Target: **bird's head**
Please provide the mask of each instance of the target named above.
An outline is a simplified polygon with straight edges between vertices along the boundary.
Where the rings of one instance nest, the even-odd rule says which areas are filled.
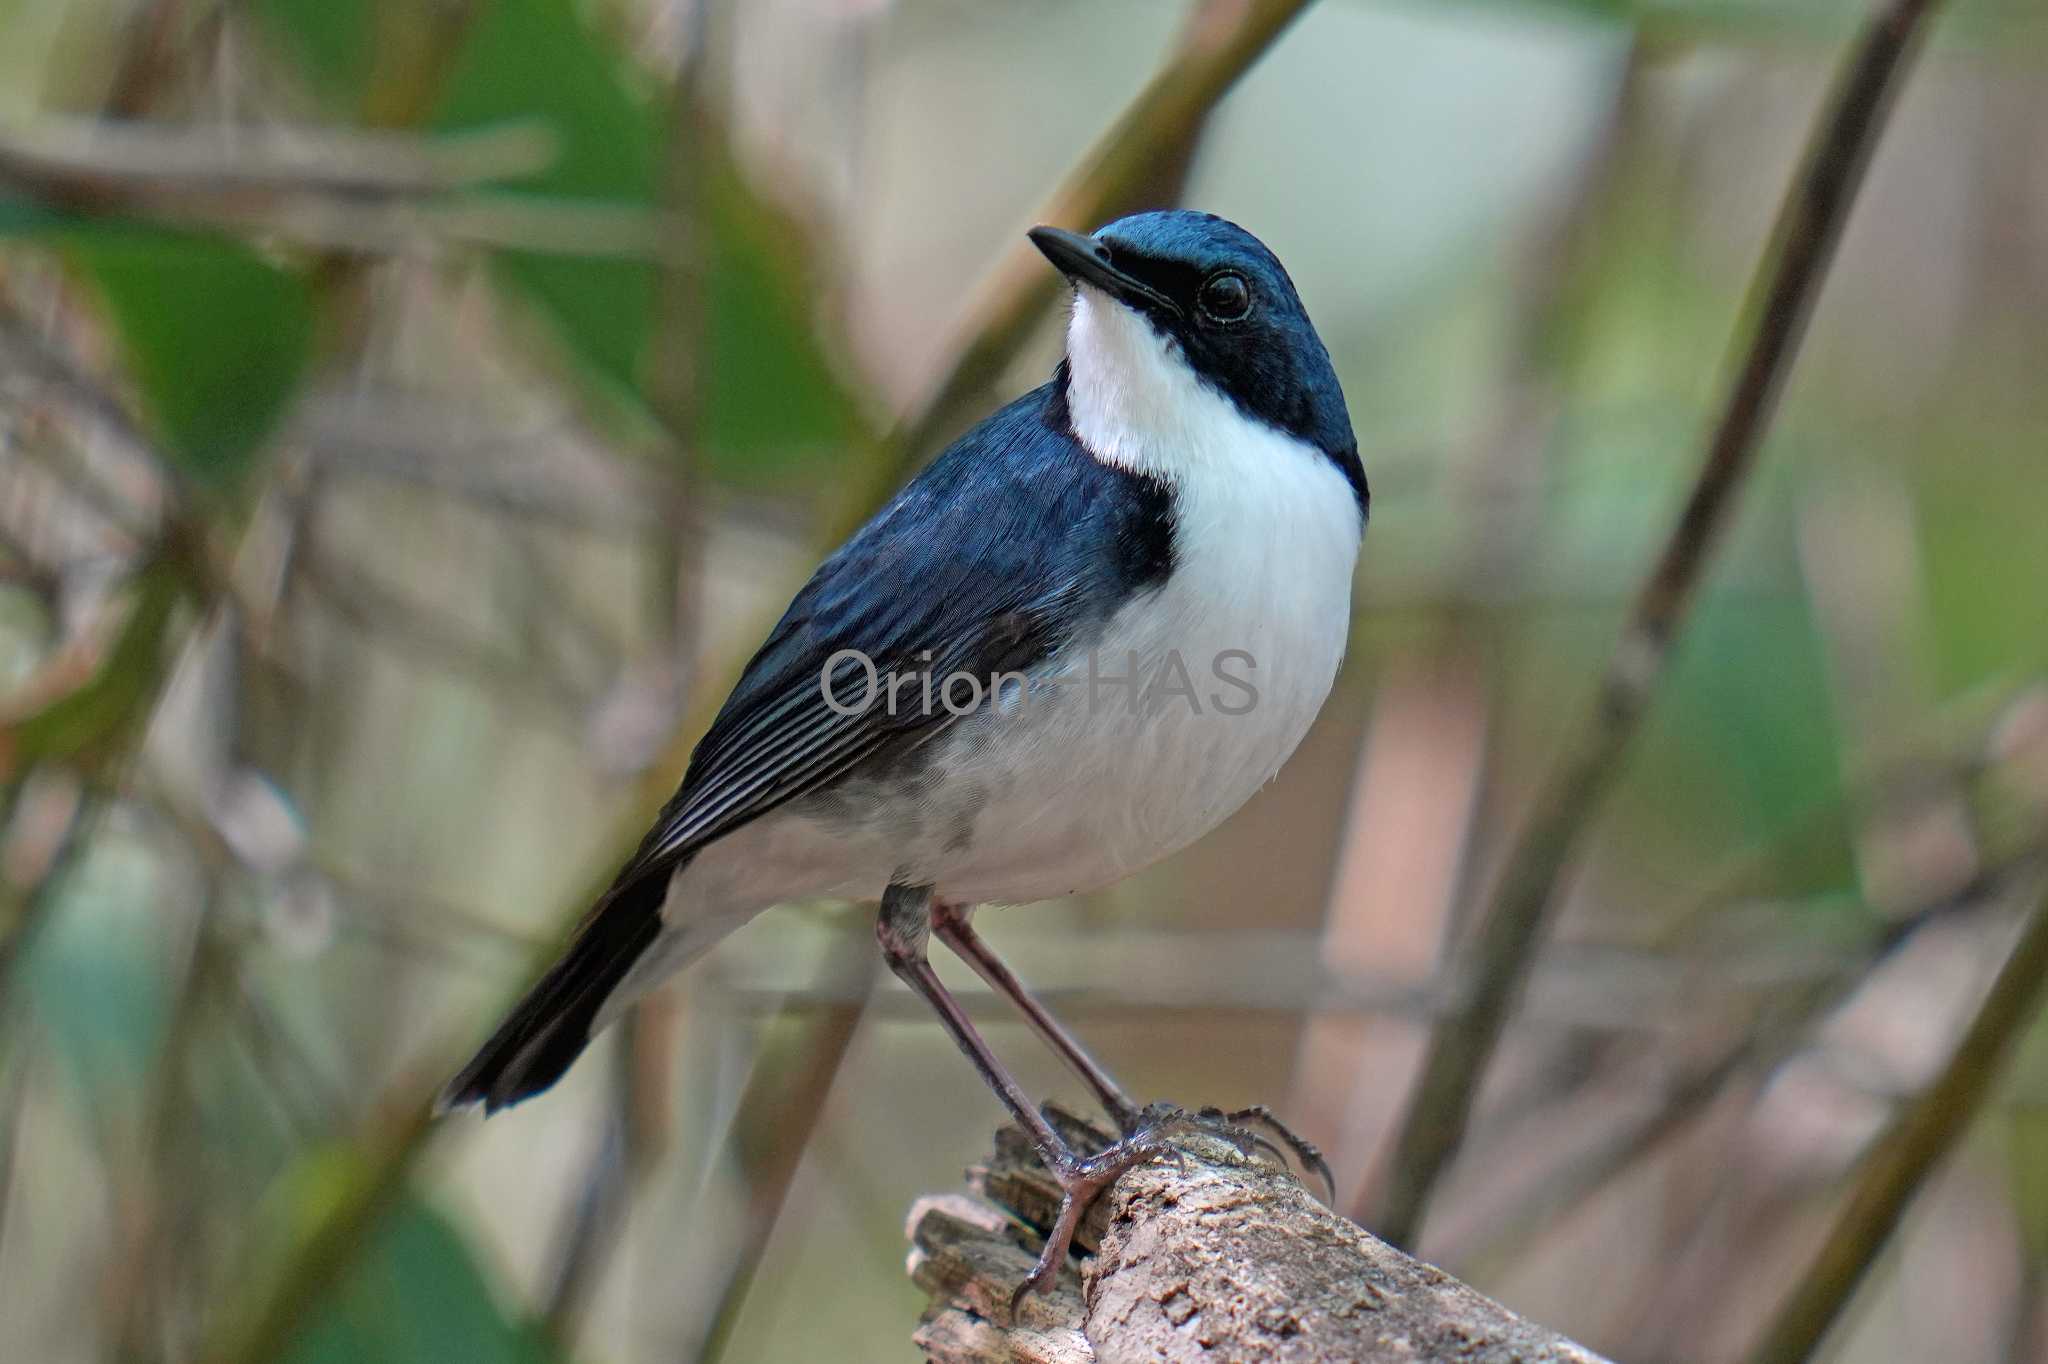
[[[1142,213],[1118,220],[1087,236],[1050,227],[1033,228],[1029,238],[1075,286],[1076,304],[1068,335],[1068,361],[1077,398],[1113,407],[1117,421],[1169,428],[1184,400],[1188,380],[1228,400],[1244,416],[1302,441],[1335,459],[1356,463],[1356,446],[1343,396],[1329,358],[1285,269],[1269,249],[1245,229],[1215,215],[1179,210]]]

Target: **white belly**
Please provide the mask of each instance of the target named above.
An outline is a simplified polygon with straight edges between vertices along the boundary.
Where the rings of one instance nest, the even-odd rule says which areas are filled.
[[[942,900],[964,903],[1028,901],[1104,887],[1187,846],[1222,822],[1277,773],[1313,722],[1336,676],[1347,634],[1357,512],[1335,471],[1334,517],[1302,504],[1291,534],[1242,540],[1243,508],[1223,545],[1185,538],[1177,570],[1162,589],[1121,612],[1093,647],[1063,661],[1058,700],[1025,704],[962,733],[933,763],[961,788],[949,846],[919,846],[917,872],[934,883]]]

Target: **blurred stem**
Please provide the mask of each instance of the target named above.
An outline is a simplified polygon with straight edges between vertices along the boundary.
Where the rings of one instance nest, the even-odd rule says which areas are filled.
[[[698,514],[698,461],[705,326],[703,248],[709,237],[704,200],[704,156],[717,131],[702,98],[708,0],[687,5],[688,36],[672,82],[663,175],[664,217],[677,225],[686,248],[665,253],[659,283],[649,396],[675,466],[653,529],[653,613],[664,659],[678,690],[678,710],[687,709],[696,653],[703,530]],[[545,1315],[545,1331],[566,1353],[573,1345],[582,1311],[625,1230],[627,1209],[667,1136],[667,1055],[666,1036],[676,1023],[677,1011],[653,1003],[632,1010],[617,1040],[604,1132],[562,1236],[564,1249]]]
[[[665,432],[674,470],[663,482],[663,507],[654,529],[657,566],[654,603],[669,659],[677,667],[688,668],[698,635],[697,611],[701,570],[702,530],[698,516],[703,357],[706,334],[704,250],[711,237],[705,202],[705,157],[713,144],[724,146],[723,134],[705,105],[700,71],[709,28],[706,11],[710,0],[690,0],[687,6],[690,33],[673,82],[663,172],[663,219],[676,225],[677,248],[662,252],[657,301],[659,323],[652,341],[648,390],[651,409]]]
[[[1744,1072],[1766,1077],[1807,1039],[1817,1020],[1844,1005],[1879,968],[1892,959],[1928,925],[1983,906],[2009,888],[2015,880],[2037,872],[2048,849],[2046,837],[1973,883],[1883,922],[1864,947],[1860,960],[1771,1004],[1766,1015],[1720,1055],[1689,1070],[1668,1088],[1660,1108],[1611,1132],[1592,1149],[1549,1172],[1526,1204],[1495,1220],[1485,1243],[1474,1251],[1445,1256],[1484,1278],[1484,1266],[1504,1267],[1522,1261],[1527,1248],[1549,1232],[1561,1217],[1582,1207],[1589,1198],[1624,1175],[1707,1110],[1729,1082]]]
[[[1464,1141],[1479,1086],[1522,987],[1573,852],[1614,779],[1664,671],[1673,640],[1686,620],[1709,556],[1737,502],[1891,103],[1899,78],[1908,67],[1934,0],[1891,0],[1867,25],[1833,89],[1788,195],[1755,282],[1735,353],[1741,356],[1733,385],[1682,512],[1637,597],[1599,685],[1596,702],[1567,743],[1565,756],[1529,803],[1534,816],[1513,847],[1472,949],[1474,989],[1462,1008],[1434,1030],[1379,1197],[1361,1219],[1397,1246],[1414,1244],[1436,1182]]]
[[[588,1300],[623,1233],[633,1190],[649,1165],[647,1144],[635,1129],[642,1051],[639,1043],[649,1011],[643,1005],[621,1023],[611,1056],[610,1087],[598,1149],[592,1155],[560,1236],[562,1246],[541,1329],[565,1357],[570,1357]]]
[[[190,1072],[211,996],[237,975],[236,952],[216,921],[225,852],[203,835],[193,841],[208,861],[208,884],[193,929],[191,954],[175,998],[148,1103],[144,1147],[148,1157],[139,1220],[125,1264],[117,1261],[113,1297],[125,1305],[119,1334],[122,1357],[133,1360],[160,1358],[164,1323],[179,1319],[179,1291],[199,1283],[203,1266],[193,1253],[199,1212],[205,1205],[205,1189],[194,1185],[205,1165],[196,1159],[197,1117]]]
[[[374,51],[376,64],[366,84],[360,110],[363,123],[369,127],[401,129],[417,126],[429,117],[440,98],[447,79],[482,8],[481,0],[371,0],[374,13]]]
[[[1536,524],[1546,460],[1566,403],[1562,387],[1570,333],[1622,174],[1637,160],[1643,82],[1660,54],[1639,31],[1614,74],[1600,123],[1550,212],[1537,225],[1516,264],[1503,370],[1494,387],[1499,396],[1472,458],[1455,461],[1467,521],[1459,548],[1467,590],[1453,604],[1451,628],[1487,646],[1497,632],[1469,630],[1490,585],[1517,580]]]
[[[66,785],[51,794],[50,832],[39,849],[25,849],[18,825],[36,814],[30,807],[34,784],[24,780],[16,789],[6,833],[7,866],[0,867],[0,1017],[12,1008],[8,997],[15,971],[50,905],[53,890],[83,851],[91,811],[81,783]]]
[[[1614,71],[1597,129],[1585,141],[1575,165],[1515,253],[1499,374],[1476,440],[1443,460],[1458,521],[1449,555],[1461,585],[1430,620],[1402,666],[1434,679],[1463,679],[1451,694],[1432,681],[1414,695],[1461,696],[1459,711],[1439,710],[1437,723],[1473,734],[1469,749],[1429,763],[1445,780],[1440,801],[1418,806],[1403,771],[1387,763],[1381,728],[1405,726],[1399,706],[1380,712],[1353,758],[1352,821],[1372,822],[1379,807],[1428,810],[1427,827],[1409,818],[1422,840],[1360,860],[1371,842],[1354,840],[1331,883],[1325,906],[1325,961],[1365,960],[1361,947],[1379,934],[1373,902],[1354,886],[1403,883],[1403,915],[1427,941],[1455,941],[1472,905],[1471,890],[1488,817],[1480,794],[1498,760],[1503,727],[1492,716],[1500,701],[1485,679],[1513,672],[1500,657],[1508,633],[1486,618],[1494,584],[1526,580],[1530,544],[1540,523],[1541,490],[1567,403],[1568,339],[1622,174],[1637,160],[1642,82],[1655,54],[1638,34]],[[1317,1022],[1305,1034],[1291,1085],[1304,1112],[1328,1111],[1340,1137],[1331,1155],[1339,1168],[1366,1164],[1366,1133],[1327,1107],[1331,1081],[1354,1089],[1386,1041]],[[1426,964],[1412,961],[1406,974],[1421,984],[1429,974]],[[1435,850],[1429,861],[1413,862],[1417,846]]]
[[[317,1221],[300,1240],[249,1315],[225,1322],[197,1358],[216,1364],[272,1364],[292,1341],[305,1317],[321,1303],[351,1267],[384,1216],[402,1194],[407,1176],[423,1151],[434,1124],[431,1105],[419,1102],[393,1124],[387,1114],[372,1114],[371,1127],[352,1146],[364,1159],[348,1168],[346,1187],[336,1190]],[[414,1076],[412,1086],[431,1094],[442,1076],[438,1070],[432,1077]]]
[[[1816,803],[1792,815],[1780,835],[1744,849],[1701,877],[1696,888],[1633,949],[1657,957],[1699,954],[1711,949],[1710,936],[1729,916],[1838,847],[1851,811],[1877,802],[1888,791],[1935,767],[1959,784],[1977,783],[1990,765],[1984,750],[1995,727],[2008,715],[2015,689],[2000,685],[1949,704],[1939,712],[1936,722],[1901,743],[1892,762],[1848,774],[1840,797]],[[1508,1150],[1520,1139],[1520,1124],[1541,1120],[1544,1110],[1559,1111],[1606,1071],[1591,1059],[1575,1082],[1560,1087],[1552,1077],[1531,1083],[1527,1101],[1503,1102],[1502,1111],[1517,1114],[1517,1122],[1498,1135],[1495,1149]],[[2009,841],[1990,848],[1995,863],[1972,884],[1934,901],[1936,907],[1980,895],[2044,849],[2038,837]],[[1926,908],[1888,919],[1866,906],[1876,923],[1872,940],[1884,952],[1925,919]],[[1501,1263],[1514,1254],[1513,1246],[1530,1219],[1519,1212],[1489,1234],[1482,1253]],[[1702,1082],[1700,1070],[1668,1087],[1667,1104],[1676,1105]],[[1549,1189],[1531,1201],[1564,1210],[1553,1180]],[[1659,1137],[1650,1136],[1646,1148],[1615,1159],[1630,1162],[1652,1152]],[[1751,1055],[1745,1064],[1751,1069],[1766,1068],[1776,1057]],[[1695,1096],[1694,1108],[1703,1108],[1717,1091],[1711,1088]],[[1469,1253],[1445,1252],[1447,1261],[1472,1263]],[[1625,1150],[1626,1139],[1617,1139],[1609,1149]],[[1853,984],[1846,963],[1839,977]],[[1864,975],[1876,961],[1866,960]]]
[[[1087,231],[1124,214],[1174,198],[1213,108],[1311,0],[1202,0],[1191,13],[1167,61],[1036,211],[1034,221]],[[859,489],[846,530],[863,518],[920,463],[929,448],[958,424],[1028,341],[1035,325],[1066,287],[1033,248],[1019,240],[982,283],[961,325],[952,361],[924,404],[906,419],[893,436],[870,484]]]
[[[2020,1035],[2037,1015],[2048,983],[2048,895],[2043,896],[1939,1077],[1911,1101],[1866,1158],[1854,1178],[1850,1194],[1816,1256],[1796,1284],[1751,1358],[1753,1364],[1799,1364],[1811,1357],[1870,1266],[1882,1252],[1907,1205],[1929,1173],[1955,1147],[1983,1105]]]
[[[413,654],[480,685],[500,703],[555,726],[578,732],[590,700],[573,682],[536,665],[530,656],[486,636],[466,619],[409,597],[324,550],[315,536],[295,559],[295,579],[304,599],[330,613],[336,624],[374,639],[387,648]]]
[[[0,1068],[4,1068],[4,1078],[0,1078],[0,1244],[4,1244],[17,1172],[22,1123],[28,1097],[32,1049],[24,1040],[28,1031],[21,1019],[6,1019],[1,1014],[0,1019],[13,1025],[8,1030],[10,1043],[0,1054]]]
[[[804,1155],[820,1123],[836,1079],[871,1001],[877,966],[868,916],[857,912],[823,972],[828,976],[854,976],[867,984],[847,1001],[806,1020],[785,1018],[777,1021],[797,1036],[758,1062],[740,1099],[726,1145],[734,1155],[747,1196],[744,1228],[716,1307],[695,1353],[683,1356],[697,1364],[717,1364],[731,1347],[735,1328]]]
[[[123,55],[104,102],[104,112],[113,119],[133,119],[143,116],[177,68],[181,45],[178,31],[184,19],[184,0],[155,0],[132,19],[134,34]]]
[[[340,1125],[348,1109],[347,1096],[326,1070],[295,1037],[291,1024],[276,1011],[245,972],[237,972],[228,999],[218,1005],[233,1039],[244,1048],[252,1068],[263,1078],[266,1095],[293,1136],[305,1145],[322,1139]]]
[[[2048,1312],[2048,1283],[2044,1283],[2044,1267],[2022,1246],[2022,1280],[2014,1304],[2011,1323],[2002,1357],[2002,1364],[2040,1364],[2040,1351],[2037,1344],[2042,1338]]]
[[[373,0],[375,65],[366,82],[360,111],[361,121],[369,129],[400,130],[416,128],[430,116],[461,53],[479,9],[480,0],[437,0],[423,4],[393,0]],[[318,258],[308,271],[331,336],[329,344],[336,352],[359,345],[368,325],[368,307],[362,285],[370,267],[364,258],[348,252],[331,252]]]

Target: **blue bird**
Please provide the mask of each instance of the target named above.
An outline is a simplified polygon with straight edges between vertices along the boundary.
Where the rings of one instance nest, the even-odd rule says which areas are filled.
[[[1089,236],[1041,226],[1029,238],[1074,287],[1065,356],[1050,381],[995,413],[947,449],[815,572],[763,644],[694,753],[680,788],[559,959],[443,1093],[444,1106],[505,1107],[546,1089],[626,1006],[762,910],[793,899],[881,897],[876,934],[890,968],[924,999],[1035,1143],[1066,1199],[1029,1286],[1049,1287],[1085,1206],[1124,1169],[1161,1151],[1168,1110],[1138,1107],[976,935],[969,916],[976,905],[1029,902],[1106,887],[1201,838],[1272,778],[1306,733],[1332,686],[1347,639],[1353,569],[1367,519],[1369,492],[1343,395],[1326,351],[1280,261],[1248,231],[1210,214],[1171,210],[1126,217]],[[925,946],[934,934],[1004,996],[1098,1096],[1125,1135],[1106,1151],[1082,1157],[1047,1124],[932,971]]]

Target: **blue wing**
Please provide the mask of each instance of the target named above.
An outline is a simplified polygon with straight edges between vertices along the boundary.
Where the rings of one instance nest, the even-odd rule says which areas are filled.
[[[814,573],[761,647],[697,748],[679,789],[611,887],[586,917],[562,959],[523,1000],[447,1091],[444,1102],[500,1107],[550,1086],[581,1050],[601,1004],[660,933],[660,913],[671,873],[707,843],[859,767],[925,741],[955,719],[943,708],[873,705],[851,714],[829,705],[822,677],[834,655],[858,650],[879,672],[973,673],[1027,671],[1098,627],[1119,606],[1164,579],[1173,566],[1173,499],[1164,483],[1109,468],[1089,455],[1070,431],[1064,365],[1054,381],[1009,405],[955,443]],[[834,698],[858,698],[865,687],[861,665],[846,658],[834,673]]]
[[[928,672],[937,680],[961,670],[984,679],[996,672],[1030,670],[1171,569],[1171,496],[1162,485],[1108,468],[1088,455],[1069,431],[1062,377],[1005,408],[952,446],[812,576],[755,656],[695,753],[682,785],[622,877],[646,874],[889,750],[921,742],[954,719],[944,708],[870,706],[855,716],[828,704],[822,676],[834,655],[857,650],[880,672]],[[843,657],[834,675],[834,697],[858,700],[865,687],[861,665]]]

